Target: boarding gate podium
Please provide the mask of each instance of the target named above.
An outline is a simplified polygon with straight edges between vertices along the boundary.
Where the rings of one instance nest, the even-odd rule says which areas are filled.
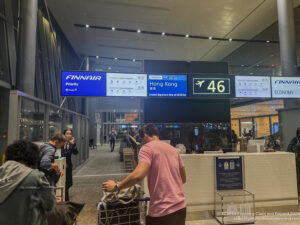
[[[215,203],[214,216],[217,221],[223,225],[234,224],[244,224],[255,223],[255,195],[244,189],[244,169],[243,156],[235,155],[229,155],[227,156],[215,156],[215,184],[216,188],[215,195]]]

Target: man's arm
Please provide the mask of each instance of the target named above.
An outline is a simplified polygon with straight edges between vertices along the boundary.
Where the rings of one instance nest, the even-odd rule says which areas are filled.
[[[132,186],[144,179],[144,178],[147,174],[149,170],[150,166],[148,163],[144,162],[139,162],[139,163],[134,171],[122,181],[118,184],[119,190],[124,189]],[[103,183],[102,185],[102,189],[105,191],[109,192],[113,192],[116,184],[115,181],[110,180],[108,181]]]
[[[186,183],[186,172],[184,167],[183,167],[181,168],[180,169],[180,173],[183,185],[184,184]]]

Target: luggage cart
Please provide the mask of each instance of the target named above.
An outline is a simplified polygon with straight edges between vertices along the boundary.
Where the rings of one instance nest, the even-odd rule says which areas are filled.
[[[97,223],[99,225],[146,225],[147,204],[150,200],[150,198],[142,198],[144,199],[135,200],[127,204],[123,204],[120,202],[107,203],[103,203],[101,202],[97,204],[97,218],[98,216]]]

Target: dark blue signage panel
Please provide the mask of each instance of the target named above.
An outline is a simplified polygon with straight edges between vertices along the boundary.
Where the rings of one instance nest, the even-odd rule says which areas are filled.
[[[75,72],[71,71],[62,71],[61,86],[61,95],[64,96],[105,96],[106,94],[106,77],[104,72],[93,72],[79,71]]]
[[[234,97],[234,76],[222,75],[190,75],[189,78],[189,92],[191,97],[198,97],[211,98],[209,97],[218,98],[227,98]]]
[[[148,96],[151,97],[187,97],[187,76],[185,75],[174,75],[154,74],[149,74],[148,77]]]
[[[217,190],[236,190],[243,189],[243,163],[241,155],[236,157],[232,156],[234,157],[216,157],[216,186]]]

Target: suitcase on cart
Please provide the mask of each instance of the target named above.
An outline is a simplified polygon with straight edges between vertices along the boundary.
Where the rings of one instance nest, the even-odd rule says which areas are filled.
[[[124,204],[120,202],[106,203],[99,202],[97,206],[98,224],[99,225],[145,225],[147,209],[147,204],[150,199],[148,198],[142,198],[144,199],[135,200],[127,204]]]

